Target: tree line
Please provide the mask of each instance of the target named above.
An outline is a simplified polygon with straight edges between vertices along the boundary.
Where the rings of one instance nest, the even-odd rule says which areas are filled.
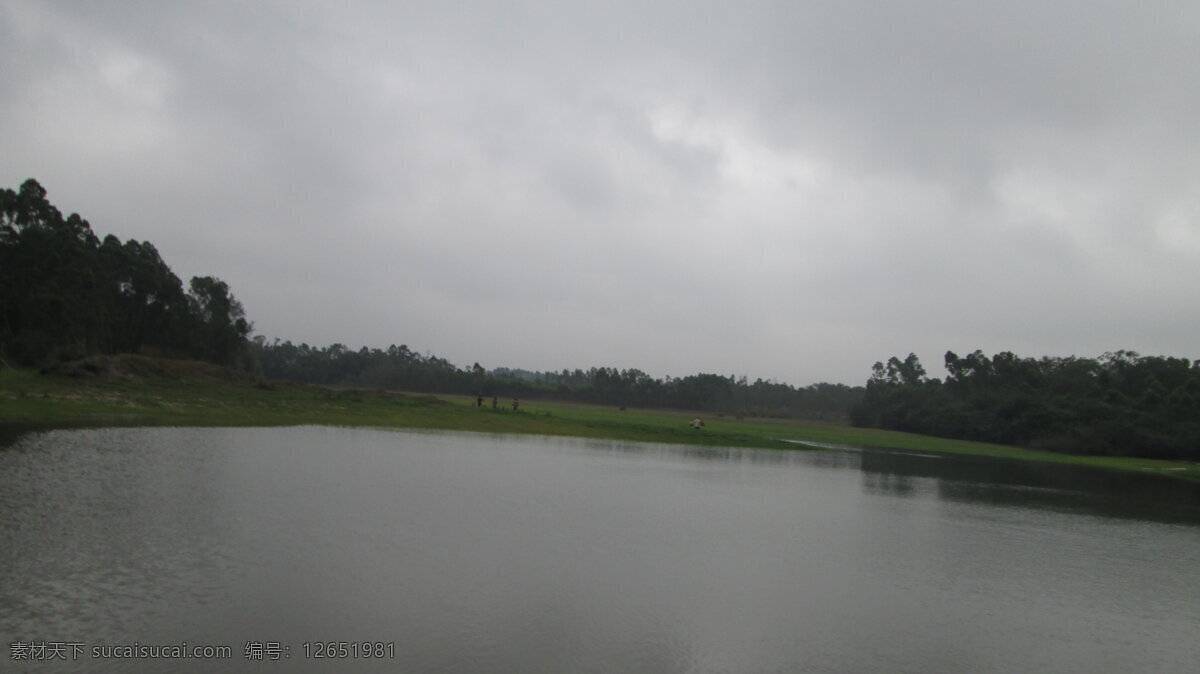
[[[439,357],[423,355],[405,345],[353,350],[339,343],[323,348],[277,340],[269,342],[259,335],[250,344],[248,361],[265,377],[329,385],[504,397],[535,397],[595,403],[624,407],[655,407],[688,409],[757,416],[803,416],[832,419],[843,418],[863,393],[862,387],[821,383],[802,388],[759,379],[750,384],[746,378],[703,373],[679,378],[655,378],[640,370],[609,367],[542,372],[506,368],[486,369],[477,363],[462,369]]]
[[[1097,358],[1065,357],[1022,358],[1008,351],[989,357],[979,350],[962,357],[949,350],[944,357],[946,379],[929,378],[916,355],[876,363],[861,402],[852,408],[851,419],[854,424],[953,438],[1000,443],[1067,453],[1112,455],[1200,461],[1200,363],[1174,357],[1142,356],[1132,351],[1108,352]]]
[[[18,190],[0,189],[0,356],[26,366],[76,358],[95,353],[151,353],[201,359],[224,365],[237,365],[252,326],[227,284],[212,276],[193,277],[186,290],[152,244],[131,239],[123,243],[111,234],[100,240],[85,219],[74,213],[66,217],[46,199],[46,191],[36,180],[27,179]]]

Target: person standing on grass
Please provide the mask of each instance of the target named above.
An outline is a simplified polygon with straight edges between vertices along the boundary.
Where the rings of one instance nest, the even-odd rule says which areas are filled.
[[[512,407],[514,412],[518,411],[519,405],[519,400],[515,397],[514,396],[512,403]]]
[[[483,402],[483,398],[482,394],[478,394],[480,395],[477,395],[477,407],[482,407]]]
[[[495,409],[498,407],[498,400],[497,396],[493,396],[492,403],[492,408]]]

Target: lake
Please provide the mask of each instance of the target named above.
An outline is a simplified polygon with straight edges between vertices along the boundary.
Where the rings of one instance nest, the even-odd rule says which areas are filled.
[[[1075,467],[871,450],[783,451],[702,448],[556,438],[311,427],[261,429],[177,428],[66,430],[25,435],[0,453],[0,634],[5,649],[0,666],[32,671],[183,671],[644,672],[1028,672],[1194,672],[1200,660],[1200,485]],[[11,661],[13,656],[59,656],[55,662]],[[166,659],[177,651],[220,658]]]

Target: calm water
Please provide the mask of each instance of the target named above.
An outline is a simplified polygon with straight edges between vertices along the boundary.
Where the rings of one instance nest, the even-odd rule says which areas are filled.
[[[351,667],[420,672],[731,672],[1196,671],[1200,658],[1200,487],[1093,471],[975,459],[848,451],[794,452],[702,449],[574,440],[317,428],[277,429],[120,429],[57,431],[23,437],[0,456],[0,668],[36,671],[342,670]],[[230,660],[115,660],[90,657],[96,645],[177,644],[230,646]],[[352,662],[305,658],[305,641],[393,642],[394,659]],[[78,643],[84,650],[77,661],[53,665],[9,660],[15,642]],[[247,641],[289,655],[286,664],[245,660]]]

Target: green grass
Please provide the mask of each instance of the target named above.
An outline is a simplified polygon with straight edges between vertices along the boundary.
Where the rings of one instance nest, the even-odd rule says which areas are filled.
[[[1115,457],[1076,456],[1035,451],[1008,446],[954,440],[811,421],[764,419],[736,419],[700,413],[707,425],[698,432],[688,424],[698,413],[674,410],[627,410],[555,401],[521,401],[520,412],[513,412],[509,403],[492,410],[489,397],[479,409],[471,397],[342,390],[321,387],[261,382],[246,378],[213,376],[213,369],[200,368],[193,373],[184,368],[174,374],[121,377],[64,377],[8,368],[0,369],[0,423],[11,427],[114,426],[222,426],[321,425],[435,429],[498,433],[538,434],[683,444],[792,450],[814,448],[796,442],[826,443],[999,457],[1146,472],[1200,482],[1200,464]]]

